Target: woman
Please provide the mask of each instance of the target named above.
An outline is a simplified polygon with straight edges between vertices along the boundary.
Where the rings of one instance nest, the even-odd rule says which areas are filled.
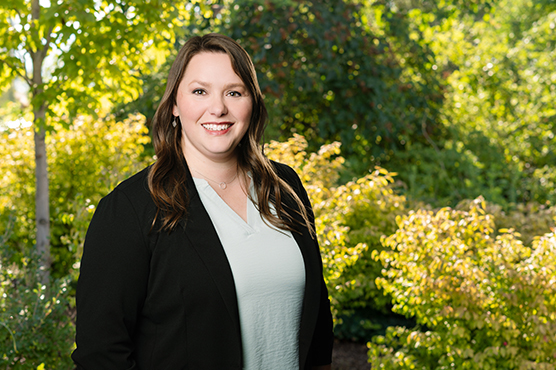
[[[77,347],[72,356],[79,369],[244,369],[249,370],[330,369],[332,345],[332,322],[310,203],[299,179],[291,168],[268,160],[262,153],[260,145],[266,118],[266,111],[252,61],[244,49],[227,36],[211,34],[190,39],[181,50],[170,71],[166,90],[154,118],[153,138],[157,159],[153,165],[123,182],[100,202],[87,233],[77,290]]]

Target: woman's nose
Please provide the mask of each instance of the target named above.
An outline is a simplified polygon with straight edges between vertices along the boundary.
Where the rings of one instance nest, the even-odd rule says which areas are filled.
[[[226,108],[225,98],[221,96],[214,96],[211,100],[209,109],[209,113],[218,117],[219,117],[223,116],[227,114],[227,106]]]

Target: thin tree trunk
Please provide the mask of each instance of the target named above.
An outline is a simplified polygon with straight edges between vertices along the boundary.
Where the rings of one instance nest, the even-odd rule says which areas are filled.
[[[36,181],[35,207],[36,213],[36,240],[37,248],[41,256],[41,262],[42,274],[45,282],[48,280],[50,267],[50,223],[49,200],[49,187],[46,145],[45,141],[46,131],[44,125],[45,109],[42,107],[35,112],[35,163],[36,167],[35,171]]]
[[[39,99],[32,99],[40,106],[33,106],[35,134],[34,136],[35,146],[35,163],[36,167],[35,171],[36,181],[35,207],[36,215],[36,242],[37,248],[41,256],[41,264],[43,282],[47,283],[49,278],[51,261],[50,254],[50,223],[49,200],[49,188],[46,145],[46,107],[47,102],[41,102],[40,96],[43,92],[43,83],[42,68],[48,47],[48,41],[44,48],[40,49],[32,50],[30,52],[33,63],[33,75],[32,84],[33,98],[39,97]],[[32,15],[33,19],[38,21],[40,17],[40,7],[39,0],[33,0],[32,5]]]

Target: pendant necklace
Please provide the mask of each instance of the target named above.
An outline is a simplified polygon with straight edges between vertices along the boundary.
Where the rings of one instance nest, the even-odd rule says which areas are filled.
[[[238,172],[236,171],[235,175],[234,176],[231,180],[227,182],[223,181],[217,181],[209,178],[203,174],[198,171],[194,169],[192,170],[205,178],[205,179],[217,184],[223,190],[225,190],[228,186],[230,184],[234,182],[237,177]]]

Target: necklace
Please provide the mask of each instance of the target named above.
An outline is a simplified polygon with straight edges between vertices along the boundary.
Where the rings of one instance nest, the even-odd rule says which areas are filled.
[[[192,170],[205,178],[205,179],[213,182],[214,183],[218,184],[219,187],[223,190],[225,190],[229,184],[233,183],[237,177],[238,172],[236,171],[235,175],[234,176],[231,180],[227,182],[223,181],[217,181],[209,178],[203,174],[198,171],[194,169]]]

